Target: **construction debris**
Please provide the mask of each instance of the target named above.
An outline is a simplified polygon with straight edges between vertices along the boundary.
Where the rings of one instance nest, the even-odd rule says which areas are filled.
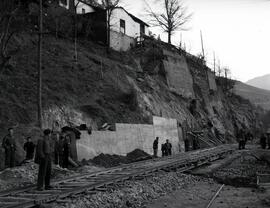
[[[95,157],[91,160],[89,161],[97,165],[99,165],[107,168],[109,167],[113,167],[118,165],[125,164],[142,160],[151,159],[152,157],[148,154],[142,150],[138,149],[135,149],[135,150],[127,154],[127,156],[116,155],[104,154],[103,153]]]

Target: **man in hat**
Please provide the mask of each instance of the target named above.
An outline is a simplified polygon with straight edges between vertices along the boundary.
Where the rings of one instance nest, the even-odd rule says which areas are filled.
[[[170,156],[172,155],[172,144],[168,141],[170,140],[166,139],[166,143],[165,144],[167,155]]]
[[[32,160],[34,156],[35,144],[31,141],[31,137],[30,136],[25,139],[27,140],[24,144],[24,150],[26,153],[26,160]]]
[[[5,166],[6,168],[10,168],[15,166],[15,156],[16,146],[14,136],[14,132],[13,128],[9,128],[8,130],[8,134],[3,138],[2,143],[2,147],[4,148],[5,152]]]
[[[52,151],[50,138],[51,134],[51,130],[50,129],[46,129],[45,131],[44,129],[44,134],[43,138],[39,139],[37,145],[36,155],[35,162],[39,164],[38,178],[37,183],[37,190],[41,191],[43,190],[44,182],[45,184],[45,190],[48,190],[52,188],[50,185],[51,169],[52,164],[51,163]]]

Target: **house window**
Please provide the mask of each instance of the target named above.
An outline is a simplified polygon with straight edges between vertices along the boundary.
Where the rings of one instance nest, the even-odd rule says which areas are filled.
[[[85,10],[86,9],[82,8],[82,14],[85,14]]]
[[[126,33],[125,24],[125,20],[120,19],[120,32],[124,34]]]
[[[142,24],[140,24],[140,34],[145,34],[145,26]]]
[[[60,0],[60,3],[63,5],[67,6],[67,2],[68,4],[67,0]]]

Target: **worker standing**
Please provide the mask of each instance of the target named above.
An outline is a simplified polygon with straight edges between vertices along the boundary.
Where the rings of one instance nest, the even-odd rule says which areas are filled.
[[[166,145],[165,144],[161,144],[161,147],[162,157],[166,156]]]
[[[37,190],[42,192],[43,188],[45,182],[45,189],[48,190],[52,188],[50,185],[51,169],[51,153],[52,149],[51,148],[51,144],[50,139],[51,141],[50,135],[51,137],[51,131],[50,129],[46,129],[45,131],[44,129],[44,136],[38,140],[37,148],[36,152],[36,156],[35,160],[39,165],[38,177],[37,184]]]
[[[153,147],[154,157],[157,157],[158,147],[159,136],[158,138],[157,136],[153,143]]]
[[[68,168],[69,162],[70,150],[71,138],[69,134],[67,134],[64,136],[63,147],[63,168]]]
[[[5,152],[5,166],[6,168],[10,168],[15,166],[15,155],[16,147],[14,135],[14,131],[13,128],[9,128],[8,130],[8,134],[3,138],[2,143],[2,147],[4,148]]]
[[[52,146],[52,152],[53,150],[52,154],[53,160],[55,165],[59,166],[60,164],[60,153],[61,155],[60,150],[61,152],[60,147],[60,133],[56,131],[53,131],[52,134],[51,138]]]
[[[172,155],[172,145],[167,138],[165,145],[166,147],[167,155],[170,155],[168,156]]]
[[[260,142],[262,149],[266,149],[266,142],[267,138],[265,133],[262,133],[260,140]]]
[[[238,149],[240,150],[245,148],[245,135],[243,129],[240,129],[237,135],[238,142],[239,144]]]
[[[34,156],[35,144],[31,141],[31,137],[27,137],[26,140],[27,140],[25,144],[24,142],[24,150],[26,153],[26,158],[24,159],[28,160],[32,160]]]

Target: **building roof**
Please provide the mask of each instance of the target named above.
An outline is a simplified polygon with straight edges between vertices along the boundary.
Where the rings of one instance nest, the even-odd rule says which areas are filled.
[[[141,23],[139,24],[143,24],[148,27],[149,27],[149,25],[140,19],[128,12],[123,8],[121,9],[125,10],[128,15],[136,22]]]
[[[89,1],[83,0],[77,0],[80,2],[90,6],[94,8],[102,9],[105,10],[104,6],[102,6],[102,5],[98,3],[93,0]],[[127,10],[122,7],[118,6],[120,7],[115,7],[123,10],[134,20],[134,21],[140,24],[143,24],[148,27],[150,26],[142,20],[138,18],[132,14],[127,11]]]

